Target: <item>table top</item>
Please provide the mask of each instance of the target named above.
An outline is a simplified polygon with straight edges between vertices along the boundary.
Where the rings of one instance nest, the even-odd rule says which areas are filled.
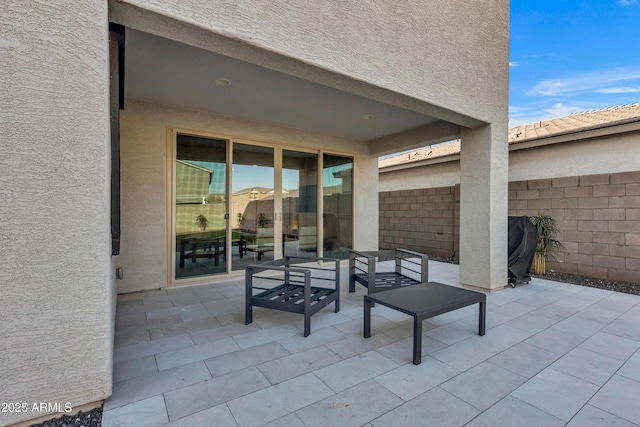
[[[405,313],[411,315],[423,315],[433,312],[445,312],[460,307],[486,301],[486,295],[480,292],[470,290],[434,282],[428,282],[419,284],[406,286],[398,288],[366,295],[365,298]]]

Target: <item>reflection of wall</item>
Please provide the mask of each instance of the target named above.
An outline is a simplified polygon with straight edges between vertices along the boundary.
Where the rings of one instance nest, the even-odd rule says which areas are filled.
[[[232,211],[234,216],[232,224],[232,228],[241,228],[246,229],[251,223],[249,222],[256,219],[255,215],[251,218],[246,217],[246,211],[249,204],[253,201],[261,200],[266,198],[273,197],[273,189],[254,188],[246,191],[237,192],[232,195]],[[241,225],[238,217],[238,213],[243,214],[243,222]],[[269,211],[273,213],[273,210]]]
[[[176,201],[178,204],[183,203],[203,203],[208,195],[213,172],[204,168],[194,165],[184,161],[178,160],[176,163]]]
[[[250,201],[245,208],[243,212],[244,222],[242,228],[255,233],[258,228],[273,228],[273,222],[274,202],[273,198],[266,199]],[[260,220],[262,220],[262,224],[260,224]]]
[[[176,205],[176,235],[193,234],[202,232],[196,222],[196,218],[200,215],[204,215],[209,222],[206,231],[209,232],[226,230],[226,221],[223,216],[226,212],[226,203],[218,203],[214,204],[206,204],[202,205],[194,204]]]

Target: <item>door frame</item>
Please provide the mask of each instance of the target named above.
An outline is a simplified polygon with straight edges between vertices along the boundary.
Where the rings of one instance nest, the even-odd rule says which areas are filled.
[[[232,277],[240,277],[244,276],[244,270],[232,270],[232,257],[226,257],[226,272],[210,275],[189,277],[176,279],[175,251],[176,239],[175,231],[176,199],[176,170],[175,166],[177,151],[177,135],[180,134],[226,141],[226,174],[226,210],[227,214],[226,229],[227,237],[232,234],[232,187],[233,143],[269,147],[274,149],[274,260],[283,256],[282,242],[278,241],[282,239],[282,154],[284,150],[317,154],[316,209],[317,236],[317,257],[323,257],[322,237],[323,229],[322,215],[323,211],[323,156],[327,154],[348,157],[352,157],[354,166],[353,189],[355,194],[355,166],[357,162],[357,153],[344,151],[319,149],[285,143],[269,142],[247,137],[189,129],[178,127],[166,127],[167,157],[166,166],[166,222],[167,286],[211,283]],[[232,246],[231,239],[227,238],[225,251],[231,254]],[[356,221],[355,200],[354,201],[352,222],[354,231]]]

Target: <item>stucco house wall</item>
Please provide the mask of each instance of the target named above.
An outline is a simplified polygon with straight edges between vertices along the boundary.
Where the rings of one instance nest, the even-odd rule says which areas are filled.
[[[485,0],[470,2],[444,0],[393,2],[367,0],[356,2],[308,2],[303,5],[293,0],[261,0],[245,2],[226,2],[223,7],[218,0],[121,0],[112,7],[124,8],[128,5],[192,24],[219,34],[317,66],[305,77],[311,80],[333,79],[332,86],[339,82],[320,70],[349,76],[354,81],[338,83],[372,98],[385,96],[390,104],[402,103],[405,107],[470,127],[497,122],[506,127],[503,100],[507,97],[508,67],[503,54],[508,51],[509,17],[509,0]],[[394,96],[393,92],[428,101],[432,106],[411,103],[410,99]],[[270,67],[280,67],[272,62]]]
[[[400,149],[421,146],[444,135],[457,135],[465,128],[463,139],[470,163],[469,171],[476,171],[463,184],[461,224],[468,229],[484,228],[499,240],[507,237],[503,225],[506,221],[506,172],[507,148],[500,136],[507,132],[508,52],[508,1],[485,1],[473,3],[435,1],[381,4],[377,2],[305,4],[304,9],[289,1],[226,4],[222,9],[218,2],[201,0],[191,2],[127,0],[111,3],[110,18],[125,26],[226,55],[350,93],[404,108],[450,122],[448,127],[439,122],[409,135],[392,135],[371,141],[361,141],[362,151],[373,156]],[[482,259],[474,266],[461,266],[462,276],[492,288],[505,274],[488,271],[485,265],[506,272],[503,247],[472,233],[462,233],[468,248],[481,246]],[[373,236],[372,242],[360,240],[361,249],[374,248],[378,239],[370,229],[377,221],[377,193],[363,210],[355,205],[355,216],[364,211],[369,221],[356,221],[354,236]],[[486,210],[504,213],[481,219],[468,213],[479,203],[487,205]],[[487,191],[492,182],[494,186],[504,182],[504,191]],[[389,20],[394,16],[402,16],[404,20]],[[367,186],[372,188],[377,184],[372,180]],[[370,174],[365,170],[355,174]]]
[[[57,403],[63,411],[67,402],[73,407],[104,399],[111,394],[113,328],[115,308],[115,286],[112,273],[109,221],[109,126],[107,8],[106,2],[27,2],[20,0],[0,1],[0,93],[0,122],[2,138],[0,145],[0,336],[0,402],[26,403],[26,411],[0,411],[0,425],[5,426],[51,412],[34,410],[33,404]]]
[[[315,149],[321,147],[326,151],[355,156],[355,166],[354,216],[355,220],[354,244],[358,247],[377,248],[377,211],[375,217],[368,216],[372,209],[370,201],[378,198],[377,177],[377,157],[369,155],[361,142],[315,134],[196,111],[160,105],[132,99],[126,99],[126,109],[121,112],[121,158],[122,200],[121,208],[123,213],[121,254],[116,258],[117,266],[123,268],[124,279],[118,281],[118,293],[165,287],[169,281],[167,250],[170,240],[167,209],[170,198],[167,178],[169,157],[167,153],[167,129],[174,128],[207,134],[233,136],[235,140],[279,144],[295,147]],[[367,212],[366,220],[358,220],[358,212]]]
[[[2,318],[0,333],[0,395],[4,401],[70,403],[74,408],[107,398],[111,393],[115,298],[114,267],[125,267],[120,292],[163,286],[166,282],[166,125],[218,132],[226,126],[243,137],[353,151],[360,166],[354,173],[355,217],[355,242],[362,250],[377,247],[378,212],[377,155],[461,135],[471,159],[483,151],[469,170],[484,174],[481,180],[462,183],[470,197],[462,197],[461,205],[472,206],[476,201],[492,211],[507,212],[506,192],[498,191],[495,199],[472,197],[489,191],[493,182],[506,187],[506,147],[501,138],[507,127],[509,4],[508,0],[375,2],[295,2],[290,0],[234,2],[207,0],[114,0],[46,2],[7,0],[0,2],[1,114],[3,142],[0,146],[0,311]],[[373,141],[347,141],[224,118],[129,100],[122,114],[123,141],[122,154],[122,251],[116,262],[111,258],[110,209],[109,59],[108,21],[209,50],[333,88],[437,118],[441,122],[401,137],[393,135]],[[484,284],[493,283],[485,265],[497,265],[498,274],[506,268],[501,244],[469,235],[468,247],[479,249],[481,266],[461,267],[461,275],[477,277]],[[35,418],[40,412],[0,413],[0,426]],[[502,214],[481,221],[500,242]],[[472,216],[460,221],[473,228]]]
[[[575,135],[562,142],[519,149],[512,147],[509,162],[509,215],[534,215],[538,211],[546,211],[557,220],[560,231],[558,238],[564,245],[564,250],[556,254],[557,261],[548,263],[548,268],[558,271],[600,278],[640,283],[640,171],[637,161],[640,156],[640,130],[636,127],[618,134],[614,127],[590,137],[588,133]],[[456,154],[447,158],[433,159],[436,163],[423,162],[422,166],[380,170],[380,211],[381,219],[380,246],[393,247],[404,245],[416,250],[423,250],[435,255],[450,256],[457,246],[458,224],[442,219],[452,217],[451,210],[460,208],[451,203],[436,204],[434,198],[439,194],[456,194],[458,181],[454,178],[460,167]],[[421,221],[409,231],[406,221],[398,217],[409,217],[411,223]],[[407,212],[400,212],[398,205],[407,208]],[[453,237],[448,242],[444,241],[447,236]]]

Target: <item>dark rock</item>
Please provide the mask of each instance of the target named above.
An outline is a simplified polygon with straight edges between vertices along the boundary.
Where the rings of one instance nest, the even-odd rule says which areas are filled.
[[[85,413],[81,412],[71,416],[67,415],[41,423],[32,425],[29,427],[101,427],[102,412],[102,408],[96,408]]]

